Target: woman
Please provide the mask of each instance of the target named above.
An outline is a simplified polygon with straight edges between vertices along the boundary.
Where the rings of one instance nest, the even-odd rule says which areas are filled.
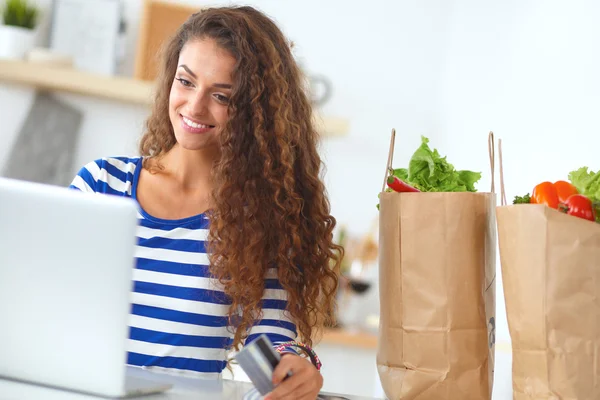
[[[128,363],[161,371],[219,375],[226,365],[226,351],[250,342],[264,332],[276,344],[300,339],[310,347],[316,331],[332,318],[342,248],[331,242],[335,221],[331,214],[320,174],[321,162],[316,148],[318,135],[313,124],[310,105],[301,72],[282,33],[270,19],[251,7],[206,9],[189,17],[166,47],[162,57],[154,106],[140,145],[141,157],[104,158],[83,167],[70,187],[86,191],[131,197],[139,203],[140,211]],[[286,351],[273,377],[277,387],[269,397],[315,398],[323,382],[317,368],[305,358]]]

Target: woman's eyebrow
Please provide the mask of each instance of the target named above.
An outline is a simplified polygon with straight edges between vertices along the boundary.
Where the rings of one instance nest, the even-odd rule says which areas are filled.
[[[216,83],[212,85],[212,86],[216,88],[227,89],[232,89],[232,85],[231,84],[223,83]],[[179,68],[182,68],[195,79],[197,79],[197,75],[191,71],[187,65],[183,64],[179,65]]]
[[[194,78],[197,78],[196,74],[191,71],[185,64],[182,64],[178,66],[180,67],[178,68],[182,68]]]

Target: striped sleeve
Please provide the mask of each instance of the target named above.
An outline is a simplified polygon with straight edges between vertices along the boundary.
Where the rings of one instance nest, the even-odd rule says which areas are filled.
[[[77,174],[74,178],[69,187],[69,188],[79,190],[83,192],[93,193],[96,192],[97,177],[97,173],[99,170],[98,161],[92,161],[80,169]]]
[[[248,345],[262,334],[266,334],[273,344],[296,340],[297,336],[297,331],[296,326],[289,317],[289,313],[286,312],[287,302],[287,291],[282,287],[277,278],[277,272],[274,267],[268,271],[262,302],[262,318],[254,324],[246,341]]]
[[[71,184],[70,188],[83,191],[121,196],[131,196],[131,191],[135,173],[139,160],[123,157],[110,157],[96,160],[89,163],[79,170]]]

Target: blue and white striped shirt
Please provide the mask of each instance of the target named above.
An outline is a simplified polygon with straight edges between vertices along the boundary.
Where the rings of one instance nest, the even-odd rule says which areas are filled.
[[[208,233],[208,218],[203,214],[177,220],[167,220],[153,217],[139,207],[139,223],[137,231],[136,266],[133,273],[134,281],[127,363],[159,371],[207,376],[220,374],[226,365],[226,347],[232,343],[233,335],[227,328],[230,300],[219,287],[218,281],[211,278],[205,244]],[[142,166],[142,158],[115,157],[92,161],[80,170],[70,187],[82,191],[129,197],[137,201],[136,192],[138,179]],[[263,316],[252,329],[246,342],[249,343],[262,333],[266,333],[273,343],[297,339],[296,327],[284,312],[287,302],[286,292],[278,282],[276,269],[272,268],[267,273],[263,298]]]

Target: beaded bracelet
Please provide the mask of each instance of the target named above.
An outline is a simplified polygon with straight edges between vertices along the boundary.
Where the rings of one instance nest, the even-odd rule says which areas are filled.
[[[304,351],[305,353],[310,359],[312,363],[319,372],[321,370],[322,364],[319,359],[315,351],[309,346],[303,343],[294,341],[288,341],[290,342],[277,343],[275,349],[278,353],[282,353],[286,348],[295,347],[300,349]]]

